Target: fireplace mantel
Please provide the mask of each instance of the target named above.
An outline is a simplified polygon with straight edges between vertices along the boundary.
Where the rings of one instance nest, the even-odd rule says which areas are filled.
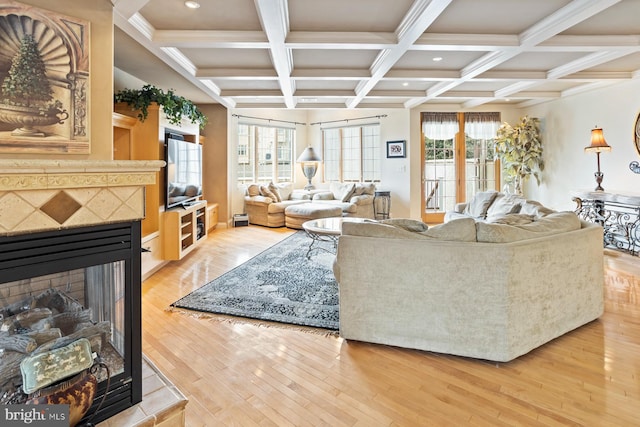
[[[155,183],[157,173],[164,165],[164,161],[123,161],[79,160],[0,160],[0,235],[5,235],[142,219],[145,215],[144,198],[145,186]]]

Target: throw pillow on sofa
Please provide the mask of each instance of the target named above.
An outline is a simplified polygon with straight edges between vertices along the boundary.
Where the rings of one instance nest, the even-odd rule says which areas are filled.
[[[553,210],[545,207],[537,201],[528,200],[521,206],[520,213],[526,214],[533,215],[537,218],[540,218],[554,212]]]
[[[253,197],[261,195],[260,188],[261,187],[257,184],[250,184],[247,188],[247,192],[248,196]]]
[[[268,187],[269,191],[273,193],[276,197],[276,202],[280,202],[283,200],[276,185],[272,182],[271,181],[268,185]]]
[[[260,187],[260,191],[261,195],[270,198],[274,202],[278,202],[278,197],[271,191],[267,185],[261,185]]]
[[[293,191],[293,184],[291,183],[277,183],[279,184],[275,184],[275,186],[277,190],[280,197],[281,201],[289,200]]]
[[[511,214],[519,213],[521,206],[525,203],[525,199],[516,195],[510,194],[499,194],[490,205],[486,213],[486,219],[490,222],[500,217]]]
[[[445,223],[434,226],[423,232],[417,233],[423,236],[429,238],[448,241],[475,242],[476,240],[476,233],[475,220],[472,218],[458,218]]]
[[[476,225],[478,242],[497,243],[507,243],[547,236],[581,229],[580,220],[574,212],[570,211],[552,213],[528,224],[520,225],[512,225],[491,223],[477,222]]]
[[[485,218],[487,214],[489,207],[498,195],[497,191],[491,190],[493,191],[480,192],[476,193],[466,206],[463,213],[476,218]]]
[[[353,192],[355,187],[355,183],[349,183],[331,182],[330,185],[329,190],[333,195],[334,199],[343,202],[348,202]]]

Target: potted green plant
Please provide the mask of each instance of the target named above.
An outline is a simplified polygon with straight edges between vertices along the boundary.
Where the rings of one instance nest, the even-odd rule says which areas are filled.
[[[127,104],[134,110],[139,111],[138,117],[142,122],[148,117],[148,108],[152,103],[156,103],[162,107],[164,113],[171,124],[179,125],[184,117],[192,122],[191,123],[198,124],[201,129],[207,124],[207,117],[189,100],[181,96],[176,95],[173,90],[164,91],[152,85],[145,85],[140,89],[124,89],[114,94],[114,103],[122,102]]]
[[[540,180],[540,175],[544,168],[542,143],[540,135],[540,119],[533,117],[523,116],[517,124],[513,126],[505,122],[499,127],[495,141],[496,152],[501,160],[506,182],[513,186],[514,193],[521,195],[524,182],[532,175],[539,186]]]

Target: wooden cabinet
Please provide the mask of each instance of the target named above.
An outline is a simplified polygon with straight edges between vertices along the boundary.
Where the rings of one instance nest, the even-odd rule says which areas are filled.
[[[181,259],[203,242],[207,235],[208,230],[207,221],[207,203],[203,201],[186,208],[174,209],[164,212],[163,217],[163,225],[162,232],[163,240],[164,258],[168,260],[177,260]]]
[[[219,203],[209,203],[207,206],[207,230],[210,231],[216,227],[218,223],[219,212],[218,211],[219,207]]]

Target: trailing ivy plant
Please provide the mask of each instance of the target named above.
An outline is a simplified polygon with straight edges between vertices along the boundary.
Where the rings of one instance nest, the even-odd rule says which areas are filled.
[[[198,124],[201,129],[207,124],[207,117],[189,100],[183,97],[176,95],[171,88],[166,92],[154,86],[146,84],[140,90],[130,89],[124,89],[114,94],[114,103],[122,102],[127,104],[133,109],[139,111],[138,118],[143,122],[148,116],[148,107],[154,102],[161,106],[169,122],[175,125],[179,125],[184,117],[192,122],[191,123]]]
[[[507,183],[512,184],[516,194],[522,195],[522,187],[527,178],[531,176],[535,177],[537,184],[540,185],[540,175],[544,168],[542,142],[540,136],[540,119],[524,116],[514,127],[505,122],[499,127],[495,141],[495,149],[501,160]]]

